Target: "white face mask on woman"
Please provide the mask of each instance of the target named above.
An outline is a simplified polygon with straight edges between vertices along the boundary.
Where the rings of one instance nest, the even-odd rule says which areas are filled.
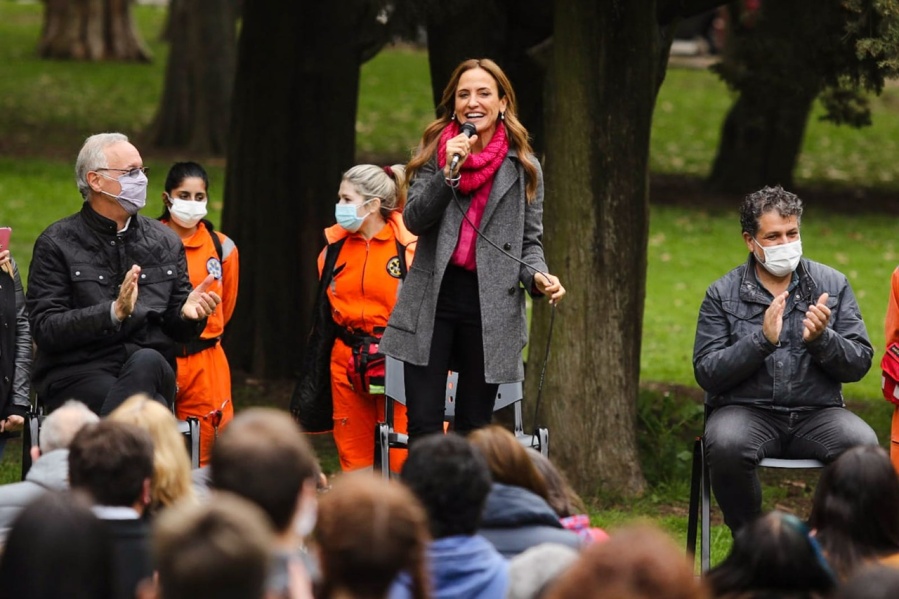
[[[797,267],[802,256],[802,250],[801,239],[788,243],[768,247],[762,246],[753,238],[757,246],[762,249],[765,256],[765,261],[760,263],[768,272],[777,277],[783,277],[793,272]]]
[[[207,200],[202,201],[186,200],[176,198],[172,198],[166,194],[171,202],[169,209],[170,216],[175,223],[185,228],[190,229],[197,225],[199,221],[207,215]]]

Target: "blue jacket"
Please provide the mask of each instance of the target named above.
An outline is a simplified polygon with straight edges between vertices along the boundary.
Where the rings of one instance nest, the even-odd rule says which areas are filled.
[[[483,513],[479,534],[487,539],[505,558],[510,558],[534,546],[544,543],[556,543],[579,549],[582,545],[581,537],[574,532],[564,528],[557,515],[545,500],[538,495],[522,487],[493,483]]]
[[[773,298],[755,277],[755,261],[751,253],[746,263],[734,269],[710,286],[700,309],[695,340],[693,363],[696,380],[707,393],[706,402],[711,408],[739,404],[787,410],[843,406],[842,383],[859,381],[870,368],[873,352],[856,299],[845,276],[832,268],[806,259],[800,261],[785,309],[780,344],[776,346],[767,340],[762,331],[764,315]],[[825,291],[829,295],[827,305],[831,311],[828,327],[821,336],[807,344],[803,339],[803,320],[808,309]]]
[[[432,599],[501,599],[505,597],[509,586],[508,563],[494,548],[490,543],[480,536],[459,535],[434,540],[428,547],[427,553]],[[390,590],[389,599],[406,599],[410,598],[410,580],[407,574],[402,573]]]

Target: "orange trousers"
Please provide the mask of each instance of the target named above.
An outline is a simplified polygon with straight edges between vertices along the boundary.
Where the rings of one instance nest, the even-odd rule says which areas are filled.
[[[375,432],[376,423],[385,421],[385,395],[356,392],[349,383],[347,375],[347,367],[352,355],[352,349],[340,340],[336,339],[331,356],[331,381],[334,425],[333,436],[337,447],[342,470],[349,471],[372,467],[374,462]],[[394,403],[394,429],[398,432],[407,433],[406,407],[402,404]],[[390,452],[390,470],[399,473],[406,458],[407,451],[393,448]]]
[[[177,417],[183,420],[190,416],[198,418],[200,426],[200,466],[207,466],[217,434],[232,420],[234,411],[231,399],[231,382],[228,362],[220,343],[191,356],[177,358],[177,378],[178,390],[175,404]],[[220,416],[216,414],[220,409]]]

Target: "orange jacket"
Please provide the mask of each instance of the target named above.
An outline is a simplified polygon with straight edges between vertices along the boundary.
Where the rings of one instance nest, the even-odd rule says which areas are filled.
[[[210,274],[216,275],[216,280],[209,289],[222,297],[222,303],[208,318],[206,326],[200,338],[207,339],[221,336],[233,313],[237,298],[239,274],[239,260],[238,249],[232,240],[222,233],[216,231],[212,232],[219,237],[222,245],[222,261],[220,262],[215,246],[205,225],[201,222],[193,236],[183,240],[186,253],[190,281],[192,286],[196,287]]]
[[[884,325],[885,331],[885,347],[889,347],[892,342],[899,342],[899,266],[892,272],[891,285],[891,292]]]
[[[365,240],[361,235],[348,232],[337,224],[325,230],[325,236],[329,245],[345,238],[334,269],[335,273],[327,292],[331,307],[332,318],[337,325],[347,330],[358,330],[371,333],[377,328],[385,327],[395,304],[401,280],[400,262],[397,251],[397,242],[406,248],[405,253],[406,269],[411,265],[416,237],[405,228],[400,213],[392,212],[386,226],[370,240]],[[321,277],[326,252],[323,250],[318,259],[319,276]]]

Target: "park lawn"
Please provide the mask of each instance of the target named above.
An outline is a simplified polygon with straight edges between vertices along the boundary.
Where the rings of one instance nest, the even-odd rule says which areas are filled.
[[[153,118],[161,94],[167,47],[158,40],[166,12],[152,6],[135,6],[137,22],[156,58],[151,64],[83,63],[38,60],[34,53],[41,22],[41,5],[0,2],[0,219],[0,225],[13,226],[12,250],[26,279],[33,242],[44,226],[80,208],[72,171],[75,155],[84,137],[100,130],[121,130],[137,140]],[[678,206],[652,204],[651,214],[639,408],[641,454],[651,486],[645,497],[625,504],[614,498],[591,498],[593,521],[610,529],[639,517],[650,518],[683,541],[691,438],[701,427],[701,407],[692,373],[691,357],[696,315],[707,285],[747,258],[734,205],[692,209],[688,198]],[[841,269],[852,283],[877,352],[883,351],[883,318],[889,291],[889,278],[898,258],[891,219],[864,212],[864,201],[847,192],[847,208],[839,213],[816,208],[813,190],[807,193],[803,237],[806,256]],[[357,156],[368,161],[404,161],[432,114],[426,53],[404,46],[388,48],[363,66],[357,122]],[[863,187],[899,192],[894,176],[899,134],[899,90],[892,86],[872,101],[875,127],[855,130],[810,120],[796,181],[810,190]],[[716,149],[720,126],[733,97],[714,75],[704,70],[670,69],[658,98],[651,143],[651,168],[654,174],[700,177],[707,175]],[[161,212],[162,181],[169,164],[176,159],[197,158],[210,167],[212,217],[218,223],[225,170],[221,160],[159,154],[147,149],[143,154],[151,171],[147,215]],[[884,440],[888,434],[889,406],[879,398],[879,372],[876,365],[864,380],[846,387],[846,392]],[[0,464],[0,482],[17,479],[19,454],[13,441]],[[729,535],[719,524],[714,533],[713,560],[718,561],[729,548]],[[332,443],[325,437],[313,439],[330,472],[336,469]],[[775,506],[794,485],[766,485],[766,506]],[[265,401],[265,393],[248,385],[239,390],[241,406]]]

